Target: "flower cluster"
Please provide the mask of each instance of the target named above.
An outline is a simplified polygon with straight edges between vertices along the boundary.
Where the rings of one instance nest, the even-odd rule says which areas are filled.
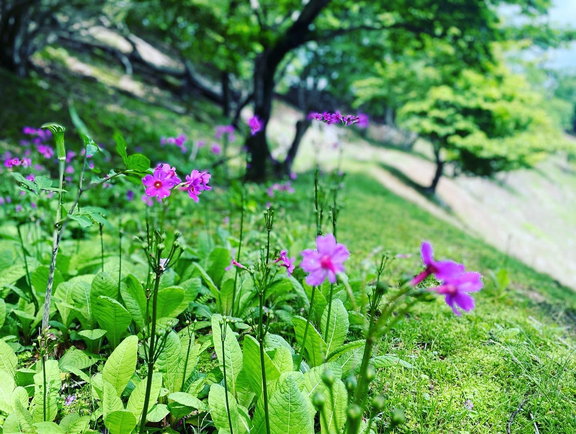
[[[182,153],[186,153],[187,151],[185,144],[187,141],[187,136],[183,134],[178,135],[180,136],[174,137],[162,137],[159,143],[163,146],[170,145],[174,145],[178,147],[182,152]]]
[[[201,172],[193,169],[190,175],[186,175],[186,181],[182,182],[178,176],[175,168],[165,163],[160,163],[154,170],[153,174],[145,175],[142,181],[145,187],[145,195],[142,199],[149,207],[152,203],[151,198],[155,197],[159,203],[165,198],[170,196],[173,189],[178,186],[180,190],[188,192],[189,196],[198,203],[198,196],[203,191],[211,190],[212,187],[208,185],[211,175],[207,172]]]
[[[444,295],[445,301],[452,309],[455,314],[459,316],[462,315],[458,308],[466,311],[470,311],[475,307],[474,300],[468,293],[480,291],[483,286],[482,277],[480,273],[466,271],[465,266],[453,261],[436,261],[433,256],[433,250],[430,242],[423,242],[421,248],[421,256],[425,269],[411,280],[411,285],[415,286],[432,274],[440,282],[439,286],[429,289],[439,294]]]
[[[215,133],[215,137],[218,141],[219,140],[226,136],[229,142],[233,142],[235,139],[235,129],[233,125],[221,125],[216,127]]]
[[[30,167],[32,164],[31,159],[27,157],[20,158],[14,157],[9,157],[11,158],[7,158],[4,162],[4,166],[7,168],[12,168],[18,166],[26,167]]]
[[[316,240],[316,250],[308,249],[301,252],[303,259],[300,267],[309,274],[306,278],[306,283],[313,286],[321,285],[327,278],[330,283],[335,283],[337,274],[345,271],[343,263],[347,260],[350,254],[345,245],[337,243],[333,234],[328,234],[324,236],[318,236]]]
[[[330,125],[335,124],[342,124],[346,126],[353,125],[359,123],[361,119],[360,115],[343,115],[339,112],[332,113],[328,112],[319,113],[317,112],[313,112],[308,114],[308,119],[313,120],[318,120]],[[367,124],[367,119],[363,118],[363,124]]]
[[[275,183],[272,185],[267,189],[267,193],[269,197],[274,197],[276,191],[281,191],[289,193],[294,193],[295,190],[290,181],[285,182],[287,183]]]
[[[280,266],[285,267],[288,274],[289,276],[293,273],[295,266],[295,258],[289,258],[286,250],[282,250],[279,257],[273,262],[276,263]]]

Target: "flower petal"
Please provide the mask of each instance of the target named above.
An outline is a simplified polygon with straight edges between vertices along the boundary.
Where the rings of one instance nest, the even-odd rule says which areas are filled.
[[[431,245],[428,241],[424,241],[421,245],[421,256],[422,260],[425,265],[431,265],[433,262],[433,249]]]
[[[461,292],[453,296],[454,301],[459,307],[465,311],[470,311],[475,308],[475,303],[473,297],[466,293]]]
[[[336,240],[333,234],[328,234],[324,236],[317,236],[316,243],[318,252],[322,255],[327,255],[331,256],[333,252],[336,247]]]
[[[455,315],[460,316],[461,316],[461,313],[456,309],[454,296],[450,294],[447,294],[445,297],[445,301],[452,309]]]

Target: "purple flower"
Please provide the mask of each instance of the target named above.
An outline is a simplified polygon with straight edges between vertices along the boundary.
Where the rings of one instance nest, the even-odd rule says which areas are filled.
[[[146,186],[145,194],[150,197],[155,197],[159,201],[166,197],[170,196],[173,187],[182,181],[177,176],[174,168],[171,167],[167,164],[159,164],[152,175],[147,175],[142,179],[142,183]]]
[[[459,274],[450,276],[440,285],[430,289],[437,293],[445,296],[445,301],[452,309],[455,315],[460,316],[461,314],[458,307],[464,311],[471,311],[475,305],[473,297],[468,294],[471,292],[476,292],[481,290],[483,286],[482,277],[480,273],[476,272],[463,272]]]
[[[64,405],[69,406],[76,400],[76,396],[74,395],[70,395],[65,398]]]
[[[198,202],[198,197],[202,191],[207,191],[213,188],[207,184],[210,182],[211,174],[207,172],[201,172],[197,170],[192,170],[191,174],[186,176],[186,180],[184,184],[180,190],[187,191],[190,197],[196,202]]]
[[[367,114],[363,113],[358,113],[358,121],[357,126],[360,128],[367,128],[369,125],[369,117]]]
[[[295,267],[295,258],[290,258],[287,256],[287,252],[286,250],[282,250],[279,257],[273,262],[275,263],[279,263],[280,266],[285,267],[288,274],[288,275],[292,275],[292,273]]]
[[[437,280],[444,280],[453,275],[459,274],[465,271],[464,265],[451,261],[435,261],[433,257],[433,250],[431,244],[426,241],[421,244],[421,254],[422,260],[426,268],[411,280],[410,284],[414,286],[423,281],[424,279],[433,274]]]
[[[26,176],[25,179],[26,179],[33,182],[35,181],[35,176],[34,174],[30,174]]]
[[[21,165],[21,162],[19,158],[10,158],[6,160],[5,159],[4,165],[5,167],[10,168]]]
[[[251,135],[255,135],[257,133],[262,130],[263,125],[261,120],[258,116],[254,115],[248,121],[248,125],[251,131]]]
[[[153,206],[154,202],[153,201],[150,197],[145,194],[141,196],[141,200],[148,206],[150,207]]]
[[[54,152],[53,148],[47,145],[41,144],[36,145],[36,150],[42,155],[46,158],[49,159],[53,157],[54,153]]]
[[[216,144],[212,144],[211,148],[211,152],[217,155],[221,154],[222,150],[220,146],[221,145]]]
[[[359,123],[361,117],[357,115],[343,115],[338,112],[333,113],[329,112],[317,113],[319,112],[311,112],[307,117],[311,120],[318,120],[325,123],[329,125],[334,124],[341,123],[347,126]]]
[[[227,136],[228,140],[232,143],[235,139],[235,134],[234,136],[235,129],[233,125],[221,125],[216,127],[215,136],[216,139],[219,140],[224,136]]]
[[[317,250],[308,249],[301,252],[303,259],[301,266],[305,272],[310,273],[306,278],[306,283],[313,286],[317,286],[323,283],[326,277],[330,283],[335,283],[337,273],[344,272],[344,268],[343,264],[348,258],[350,254],[345,245],[337,243],[333,234],[328,234],[324,236],[318,236],[316,240]]]
[[[232,259],[230,265],[225,268],[226,271],[228,271],[234,267],[234,266],[241,269],[246,269],[248,268],[238,262],[234,259]]]
[[[134,198],[134,192],[132,190],[128,190],[126,193],[126,198],[128,201],[132,201]]]

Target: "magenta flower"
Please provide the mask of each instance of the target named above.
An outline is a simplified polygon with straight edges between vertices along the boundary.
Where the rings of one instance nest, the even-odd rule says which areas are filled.
[[[41,144],[36,145],[36,150],[42,155],[46,158],[49,159],[53,157],[54,153],[54,152],[53,148],[47,145]]]
[[[306,278],[306,283],[313,286],[317,286],[323,283],[326,277],[330,283],[335,283],[337,274],[344,271],[343,263],[347,260],[350,254],[345,245],[337,243],[333,234],[328,234],[324,236],[318,236],[316,240],[317,250],[308,249],[301,252],[303,259],[301,266],[305,272],[310,273]]]
[[[232,259],[230,265],[225,268],[226,271],[228,271],[233,268],[231,267],[236,267],[242,269],[246,269],[248,268],[238,262],[234,259]]]
[[[148,196],[144,194],[144,195],[141,196],[141,200],[148,206],[150,207],[153,206],[154,203],[152,199]]]
[[[216,155],[220,155],[222,151],[222,148],[217,144],[212,144],[211,148],[211,152],[215,154]]]
[[[189,196],[197,203],[199,199],[198,197],[201,192],[211,190],[212,188],[208,183],[210,182],[211,174],[207,172],[201,172],[197,170],[192,170],[191,174],[186,176],[186,181],[180,189],[188,192]]]
[[[468,294],[471,292],[476,292],[481,290],[483,286],[482,277],[480,273],[474,272],[462,272],[462,273],[450,276],[440,285],[430,289],[437,293],[445,296],[445,301],[452,309],[458,317],[462,314],[457,308],[467,311],[471,311],[475,307],[474,299]]]
[[[21,165],[21,162],[19,158],[10,158],[6,160],[5,159],[4,165],[5,167],[10,168]]]
[[[325,123],[329,125],[341,123],[347,126],[355,124],[360,121],[360,116],[354,115],[343,115],[338,112],[333,113],[329,112],[317,113],[319,112],[313,112],[308,114],[308,119],[313,120],[318,120]]]
[[[251,135],[254,135],[261,131],[263,126],[261,120],[258,116],[254,115],[248,121],[248,125],[251,131]]]
[[[273,262],[275,263],[279,263],[280,266],[285,267],[288,274],[288,275],[292,275],[293,271],[295,267],[295,258],[289,258],[286,250],[282,250],[279,257]]]
[[[216,127],[215,134],[215,139],[220,140],[223,136],[227,136],[228,140],[232,143],[235,139],[235,134],[234,136],[235,129],[233,125],[221,125]]]
[[[175,169],[166,164],[159,164],[152,175],[147,175],[141,180],[146,187],[145,194],[150,197],[156,197],[157,201],[160,201],[164,198],[170,196],[173,187],[181,182],[181,181],[176,174]]]
[[[431,244],[426,241],[421,244],[421,254],[422,260],[426,268],[411,280],[410,284],[414,286],[423,281],[424,279],[433,274],[437,280],[444,280],[454,275],[462,273],[465,269],[464,265],[451,261],[435,261],[433,257],[433,250]]]

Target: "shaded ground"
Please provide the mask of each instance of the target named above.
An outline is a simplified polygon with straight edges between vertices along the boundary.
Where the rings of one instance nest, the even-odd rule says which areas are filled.
[[[307,168],[319,161],[325,166],[336,165],[342,148],[342,165],[349,170],[368,172],[380,183],[393,192],[416,204],[450,224],[466,230],[539,271],[549,274],[563,284],[576,288],[576,170],[560,156],[544,162],[535,170],[522,170],[502,175],[496,180],[466,177],[450,178],[444,176],[438,187],[438,201],[432,201],[418,190],[417,185],[427,185],[433,177],[434,164],[421,156],[427,152],[426,144],[420,143],[416,144],[416,153],[408,153],[395,149],[376,146],[342,129],[323,126],[312,127],[305,137],[296,164],[299,169]],[[271,125],[272,136],[277,138],[281,152],[291,141],[292,127],[300,114],[287,107],[278,105],[277,114]]]

